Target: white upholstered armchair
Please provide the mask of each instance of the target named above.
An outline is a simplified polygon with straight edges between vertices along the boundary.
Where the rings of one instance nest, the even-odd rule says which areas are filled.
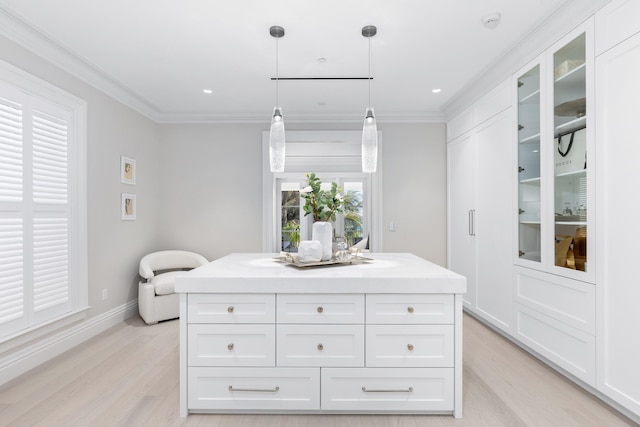
[[[139,283],[138,302],[140,315],[147,324],[154,324],[159,321],[177,318],[179,317],[179,295],[175,293],[175,277],[191,269],[207,264],[208,260],[202,256],[193,252],[177,250],[166,250],[152,253],[145,256],[140,260],[139,272],[141,279]]]

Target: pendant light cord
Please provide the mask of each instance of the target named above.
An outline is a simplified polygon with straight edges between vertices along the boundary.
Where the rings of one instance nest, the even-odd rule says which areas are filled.
[[[368,106],[371,107],[371,37],[368,37],[368,44],[369,50],[368,61],[369,59],[368,66],[368,72],[369,76],[368,81]]]
[[[279,107],[279,62],[278,43],[278,39],[280,39],[276,37],[276,107]]]

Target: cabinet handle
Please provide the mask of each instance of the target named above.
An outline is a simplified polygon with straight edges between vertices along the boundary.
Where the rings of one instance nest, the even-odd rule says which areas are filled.
[[[318,306],[317,308],[317,312],[319,313],[323,313],[323,308],[322,306]]]
[[[407,307],[408,314],[409,313],[414,313],[414,308],[411,306]]]
[[[471,210],[469,210],[469,234],[470,236],[474,236],[476,235],[475,228],[475,209]]]
[[[231,343],[229,344],[228,344],[227,348],[229,349],[227,350],[232,350],[234,349],[234,345],[235,344]]]
[[[414,350],[414,346],[412,344],[408,344],[407,347],[409,351],[413,351]]]
[[[234,312],[234,308],[233,306],[229,306],[227,309],[228,313],[232,313]]]
[[[321,343],[317,345],[317,349],[321,351],[325,348],[324,347],[322,343]]]
[[[228,388],[229,391],[242,392],[275,392],[279,391],[279,386],[277,386],[272,389],[252,389],[234,388],[231,384]]]
[[[367,389],[367,388],[363,386],[362,389],[363,392],[372,393],[378,393],[376,392],[385,393],[402,393],[413,392],[413,387],[409,387],[408,389]]]

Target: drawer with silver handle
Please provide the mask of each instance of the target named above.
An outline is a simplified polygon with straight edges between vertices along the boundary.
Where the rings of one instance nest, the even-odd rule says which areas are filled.
[[[187,304],[188,315],[189,323],[275,323],[275,294],[189,294]]]
[[[277,366],[345,366],[364,367],[364,325],[277,325]]]
[[[323,368],[321,372],[322,389],[321,398],[321,405],[323,410],[380,412],[391,411],[448,411],[453,410],[453,399],[454,395],[453,384],[454,368],[417,368],[413,369],[395,368]]]
[[[454,302],[453,295],[433,294],[366,294],[366,318],[367,324],[454,324]]]
[[[320,410],[320,368],[234,368],[190,367],[188,371],[188,405],[190,409],[199,410]]]
[[[188,366],[275,366],[275,325],[268,325],[256,324],[252,325],[236,324],[232,325],[226,324],[189,324],[188,329]]]
[[[364,324],[364,295],[360,294],[277,294],[277,322],[281,324],[285,323],[298,324],[306,323],[323,324]]]
[[[454,367],[454,325],[366,325],[366,367]]]

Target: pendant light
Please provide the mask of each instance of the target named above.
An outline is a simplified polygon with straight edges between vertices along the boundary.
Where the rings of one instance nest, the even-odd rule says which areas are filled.
[[[376,172],[378,148],[377,145],[377,129],[376,120],[373,107],[371,107],[371,37],[375,36],[377,32],[377,27],[370,25],[362,28],[362,35],[369,39],[369,64],[368,91],[369,100],[368,101],[368,107],[366,108],[363,128],[362,143],[362,171],[366,173],[371,173]]]
[[[271,172],[284,172],[285,160],[285,131],[282,110],[279,105],[278,92],[278,39],[284,36],[285,32],[283,27],[273,25],[270,29],[270,35],[276,39],[276,101],[271,121],[269,145],[270,167]]]

